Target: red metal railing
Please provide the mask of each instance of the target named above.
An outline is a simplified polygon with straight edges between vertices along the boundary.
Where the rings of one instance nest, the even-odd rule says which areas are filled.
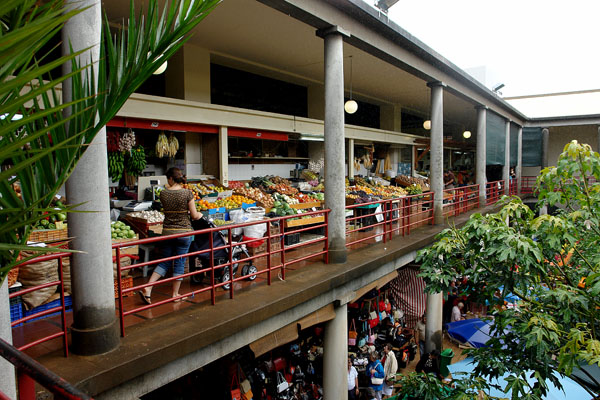
[[[346,233],[346,247],[372,240],[381,240],[385,242],[391,239],[394,234],[403,235],[408,235],[412,227],[428,224],[433,224],[433,204],[434,198],[433,191],[421,194],[392,199],[380,200],[367,203],[362,203],[346,206],[346,210],[353,210],[353,216],[345,218],[347,222]],[[363,232],[374,231],[370,235]]]
[[[475,208],[479,208],[479,185],[471,185],[450,189],[445,189],[443,192],[444,197],[443,206],[443,213],[444,217],[457,216]]]
[[[30,259],[19,264],[19,268],[23,266],[30,265],[35,263],[54,260],[58,260],[58,268],[59,278],[60,279],[25,289],[9,294],[10,299],[18,297],[47,287],[58,286],[60,295],[60,305],[29,315],[11,322],[11,327],[15,327],[28,321],[55,313],[60,312],[61,327],[60,331],[46,335],[18,347],[18,351],[23,351],[44,342],[60,337],[62,337],[63,351],[66,358],[68,355],[68,341],[66,319],[65,294],[63,280],[63,257],[69,257],[71,253],[63,252],[44,255]]]
[[[229,297],[234,298],[234,283],[249,278],[241,273],[236,278],[230,272],[228,280],[215,283],[215,272],[219,272],[224,268],[228,268],[232,272],[234,263],[239,265],[263,258],[267,267],[257,269],[251,276],[266,274],[267,278],[267,285],[271,284],[273,271],[280,271],[280,278],[285,280],[285,271],[288,266],[319,256],[323,256],[325,262],[328,262],[327,241],[328,231],[327,227],[329,209],[303,213],[302,216],[310,226],[301,227],[301,223],[296,222],[298,215],[274,218],[261,221],[253,221],[240,224],[230,225],[171,235],[117,243],[112,246],[116,253],[118,300],[121,334],[125,335],[124,318],[129,315],[181,299],[205,292],[210,292],[211,304],[216,304],[216,290],[221,287],[229,291]],[[177,255],[135,264],[128,266],[121,266],[121,248],[145,244],[153,244],[181,237],[193,236],[206,233],[209,241],[208,249],[189,252],[183,255]],[[146,283],[128,288],[122,288],[122,272],[130,269],[139,268],[185,257],[198,256],[207,254],[210,266],[177,276],[163,279],[153,283]],[[210,279],[209,285],[180,295],[174,298],[170,298],[127,310],[123,306],[123,295],[152,286],[161,285],[174,280],[209,273]],[[263,238],[243,240],[234,243],[232,230],[260,224],[267,224],[266,234]],[[233,259],[233,249],[238,246],[246,246],[266,242],[266,252],[257,255],[253,255],[236,260]],[[287,236],[320,228],[324,230],[324,235],[320,235],[314,239],[300,243],[285,245]],[[288,252],[301,247],[323,243],[322,250],[311,252],[307,255],[291,259],[287,258]],[[227,242],[220,246],[215,246],[213,232],[226,231]],[[215,251],[226,250],[228,254],[228,260],[221,264],[215,265],[214,260]],[[271,231],[269,224],[279,224],[280,232],[276,233]],[[286,227],[299,226],[292,231],[286,231]]]
[[[509,182],[509,195],[518,195],[518,179],[516,178],[511,178]]]
[[[488,182],[486,185],[486,205],[490,205],[496,203],[505,193],[505,180],[500,180],[498,181]]]
[[[56,399],[63,399],[78,400],[92,399],[87,394],[82,392],[51,371],[46,368],[2,339],[0,339],[0,355],[9,362],[13,364],[17,370],[18,380],[18,395],[20,400],[32,400],[36,399],[35,381],[39,383],[53,393]],[[10,398],[0,391],[0,399],[8,399]]]
[[[521,193],[524,194],[531,194],[533,193],[537,178],[536,176],[522,176],[521,179]]]

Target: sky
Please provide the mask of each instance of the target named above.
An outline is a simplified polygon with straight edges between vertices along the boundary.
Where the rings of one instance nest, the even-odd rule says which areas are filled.
[[[595,89],[600,89],[600,0],[411,0],[399,0],[389,11],[389,18],[447,59],[462,69],[485,66],[492,77],[489,82],[484,82],[488,87],[500,83],[506,84],[501,90],[503,97]],[[374,0],[366,0],[370,5]]]

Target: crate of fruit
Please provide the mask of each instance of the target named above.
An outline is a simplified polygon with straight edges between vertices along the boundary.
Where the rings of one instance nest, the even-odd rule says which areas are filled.
[[[132,241],[139,239],[139,236],[132,230],[130,226],[120,221],[111,222],[111,233],[112,243],[120,243]],[[120,254],[123,255],[127,254],[132,255],[137,255],[139,250],[137,245],[133,246],[127,246],[121,247]],[[116,256],[116,251],[114,248],[112,251],[112,257]]]

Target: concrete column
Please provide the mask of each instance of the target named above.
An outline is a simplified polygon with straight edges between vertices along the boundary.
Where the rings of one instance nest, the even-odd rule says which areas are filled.
[[[10,313],[9,293],[8,288],[8,281],[6,278],[0,287],[0,338],[8,343],[12,344],[12,333]],[[4,393],[9,399],[17,399],[16,389],[15,370],[12,364],[4,359],[3,357],[0,357],[0,393]]]
[[[505,125],[505,158],[502,177],[505,183],[505,194],[509,196],[510,190],[510,124],[511,124],[510,120],[506,120]]]
[[[548,167],[548,155],[549,133],[549,129],[547,128],[543,128],[542,131],[542,168],[544,168]]]
[[[515,171],[518,184],[517,191],[518,194],[521,194],[522,180],[522,127],[519,127],[518,131],[517,152],[517,160],[516,171]]]
[[[348,335],[347,312],[347,306],[345,304],[335,309],[336,317],[325,324],[324,336],[323,373],[323,398],[328,399],[337,399],[344,400],[348,398],[347,379]]]
[[[344,142],[344,91],[343,68],[343,37],[345,33],[335,26],[324,30],[319,30],[317,34],[324,38],[325,58],[324,68],[325,104],[324,133],[325,161],[325,181],[327,182],[325,190],[325,199],[326,207],[332,210],[329,215],[329,234],[328,238],[329,258],[330,263],[345,263],[347,256],[347,251],[345,245],[345,197]]]
[[[429,352],[435,349],[442,351],[442,314],[443,302],[442,304],[443,297],[442,293],[437,293],[435,294],[428,294],[426,302],[426,324],[425,337],[426,345],[425,343],[426,352]]]
[[[223,185],[228,186],[228,128],[223,126],[219,127],[219,179]]]
[[[486,153],[487,149],[486,144],[486,113],[487,107],[483,106],[477,106],[477,132],[476,155],[476,182],[479,186],[479,197],[481,206],[485,204],[486,192],[486,185],[487,181],[486,174]]]
[[[434,82],[427,84],[431,89],[431,113],[430,148],[430,181],[431,189],[434,194],[434,224],[443,224],[443,191],[444,187],[443,180],[443,170],[444,166],[443,159],[444,155],[443,144],[443,93],[445,85],[441,82]]]
[[[386,130],[398,132],[401,132],[401,105],[397,104],[388,104],[380,106],[380,127],[382,130]]]
[[[349,179],[353,179],[356,171],[354,171],[354,139],[348,139],[348,177]]]
[[[118,324],[115,315],[115,308],[111,246],[108,181],[107,169],[106,132],[102,129],[84,153],[66,184],[66,196],[70,204],[84,203],[77,210],[93,212],[73,213],[69,214],[68,235],[73,238],[72,247],[83,252],[73,254],[71,266],[73,305],[72,345],[74,353],[84,355],[100,354],[117,348],[119,344]],[[101,31],[101,0],[68,0],[72,7],[90,7],[85,11],[69,19],[62,30],[63,53],[68,53],[70,43],[75,51],[92,46],[91,50],[82,55],[82,63],[98,62]],[[63,102],[71,101],[72,87],[69,80],[63,84]]]

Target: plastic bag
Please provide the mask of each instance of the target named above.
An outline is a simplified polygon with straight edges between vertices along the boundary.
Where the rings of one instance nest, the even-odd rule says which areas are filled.
[[[253,225],[243,227],[244,236],[251,238],[262,238],[266,232],[268,222],[264,222],[265,223],[257,223]],[[252,219],[248,219],[247,223],[248,222],[254,221]],[[266,221],[266,219],[262,219],[260,220],[265,220]]]
[[[239,209],[241,210],[232,210],[229,212],[230,218],[233,222],[235,224],[239,224],[243,223],[247,221],[248,217],[244,210]],[[243,231],[243,228],[232,228],[232,235],[241,235]]]

